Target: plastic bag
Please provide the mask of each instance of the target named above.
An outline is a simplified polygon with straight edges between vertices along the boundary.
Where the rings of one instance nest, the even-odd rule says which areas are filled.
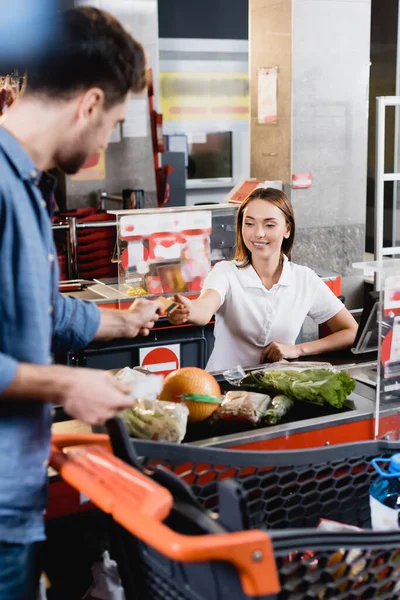
[[[241,391],[229,391],[221,405],[214,413],[213,419],[217,420],[242,421],[248,421],[255,425],[258,424],[270,401],[270,396],[253,392]]]
[[[247,372],[256,373],[260,373],[277,370],[291,370],[300,371],[313,368],[326,368],[335,372],[343,369],[339,368],[333,367],[331,363],[326,362],[304,361],[288,361],[285,359],[273,363],[269,363],[253,369],[247,369]],[[247,375],[244,369],[241,365],[238,365],[224,372],[223,371],[223,376],[231,385],[240,385],[241,380]]]
[[[124,600],[126,599],[125,595],[118,572],[117,563],[111,559],[108,551],[105,551],[102,556],[103,558],[102,562],[98,562],[94,563],[91,569],[94,583],[85,595],[83,600]]]
[[[116,373],[115,377],[122,383],[128,385],[130,389],[130,395],[134,398],[140,398],[144,399],[155,400],[159,394],[162,388],[163,378],[161,375],[155,375],[145,369],[136,367],[132,369],[127,366]]]
[[[144,399],[134,400],[132,408],[124,410],[120,415],[131,436],[135,438],[165,441],[170,442],[181,442],[185,435],[189,411],[185,404]]]
[[[38,593],[37,600],[47,600],[47,593],[46,591],[47,587],[46,580],[45,576],[42,574],[40,578],[39,585],[39,589]]]

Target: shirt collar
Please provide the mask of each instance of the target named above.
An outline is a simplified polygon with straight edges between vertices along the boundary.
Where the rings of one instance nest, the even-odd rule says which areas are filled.
[[[252,265],[248,265],[248,266],[238,269],[240,278],[244,287],[260,288],[264,287],[262,282],[260,278],[255,270]],[[281,286],[289,286],[292,282],[293,279],[292,266],[286,255],[283,255],[283,266],[281,275],[279,281],[274,285]],[[238,262],[234,264],[238,266]]]
[[[0,127],[0,148],[18,173],[22,179],[29,181],[33,184],[37,182],[40,176],[40,172],[32,159],[15,137],[8,132],[4,127]]]

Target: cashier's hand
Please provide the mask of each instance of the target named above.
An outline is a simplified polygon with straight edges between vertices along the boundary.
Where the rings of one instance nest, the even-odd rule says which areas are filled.
[[[179,294],[175,294],[174,300],[178,305],[171,314],[168,315],[168,320],[171,324],[176,325],[180,325],[185,323],[189,320],[191,315],[191,311],[192,301],[185,297]]]
[[[132,407],[132,398],[128,395],[129,387],[120,383],[116,378],[109,373],[95,369],[62,367],[51,367],[57,369],[60,375],[56,376],[59,384],[59,394],[54,400],[63,406],[64,410],[72,417],[90,425],[100,425],[124,409]]]
[[[290,359],[295,359],[300,356],[300,352],[298,346],[276,342],[273,342],[266,346],[262,352],[260,360],[261,363],[270,362],[276,362],[280,360],[285,358]]]

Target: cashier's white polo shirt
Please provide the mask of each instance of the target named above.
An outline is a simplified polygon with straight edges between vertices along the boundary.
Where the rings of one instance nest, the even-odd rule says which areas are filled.
[[[207,371],[220,371],[240,365],[244,367],[258,365],[263,348],[273,341],[294,345],[306,317],[310,315],[317,324],[324,323],[338,313],[343,307],[342,303],[314,271],[307,267],[294,264],[285,258],[280,279],[270,290],[266,289],[253,267],[238,268],[235,262],[222,261],[216,264],[205,280],[204,289],[212,289],[218,292],[221,298],[221,303],[216,315],[215,333],[215,346],[207,366]]]

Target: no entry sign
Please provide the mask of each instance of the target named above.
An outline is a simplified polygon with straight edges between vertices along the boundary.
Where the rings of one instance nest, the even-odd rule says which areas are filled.
[[[140,366],[144,367],[153,373],[165,376],[171,372],[179,368],[180,364],[180,345],[178,344],[161,346],[150,348],[140,348]]]

